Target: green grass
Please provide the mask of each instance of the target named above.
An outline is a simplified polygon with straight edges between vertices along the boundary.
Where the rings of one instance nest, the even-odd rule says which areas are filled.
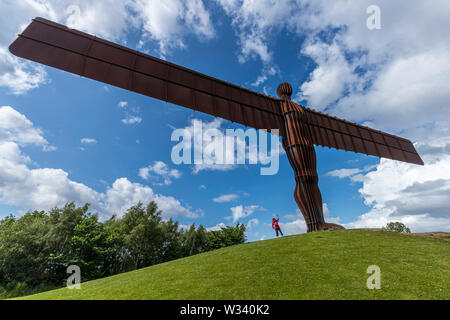
[[[26,297],[25,299],[221,299],[450,299],[450,242],[438,239],[370,230],[343,230],[299,235],[238,245],[98,280],[82,283],[80,290],[60,289]],[[378,265],[381,269],[381,290],[368,290],[365,283],[370,275],[365,272],[369,265]]]

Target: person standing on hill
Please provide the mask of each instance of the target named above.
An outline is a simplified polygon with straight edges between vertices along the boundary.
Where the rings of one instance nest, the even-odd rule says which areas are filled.
[[[276,232],[276,233],[277,238],[280,232],[281,236],[283,236],[283,234],[279,225],[278,220],[279,222],[279,218],[277,215],[278,219],[273,218],[272,221],[272,227]]]

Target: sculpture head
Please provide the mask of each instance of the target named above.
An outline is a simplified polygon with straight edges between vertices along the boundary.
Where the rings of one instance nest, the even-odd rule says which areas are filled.
[[[290,100],[291,97],[293,92],[292,87],[288,82],[284,82],[279,85],[277,89],[277,95],[280,99],[285,100]]]

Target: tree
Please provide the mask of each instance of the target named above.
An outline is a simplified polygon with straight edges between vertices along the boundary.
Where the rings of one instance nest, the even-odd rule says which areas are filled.
[[[246,231],[245,225],[239,223],[234,227],[229,226],[217,231],[211,231],[207,233],[208,239],[208,243],[206,249],[206,251],[217,249],[237,244],[244,243],[246,239],[245,234],[245,229]]]
[[[81,207],[76,207],[74,201],[66,204],[63,208],[53,208],[49,213],[49,224],[52,226],[47,238],[48,244],[56,254],[62,253],[70,241],[73,236],[75,227],[84,219],[88,216],[89,205],[88,203]]]
[[[130,270],[136,269],[152,265],[158,262],[158,254],[163,244],[164,240],[161,225],[161,211],[158,210],[156,202],[152,201],[148,205],[145,210],[141,202],[129,209],[119,223],[120,225],[119,230],[124,242],[124,268]]]
[[[180,258],[184,256],[182,244],[183,240],[182,233],[180,230],[179,223],[170,218],[168,221],[163,221],[161,224],[161,230],[163,237],[162,245],[159,251],[159,259],[158,263],[169,261]]]
[[[71,241],[74,235],[76,226],[80,224],[85,219],[89,218],[90,214],[88,213],[89,205],[87,202],[84,206],[77,207],[73,201],[65,205],[61,208],[54,208],[47,214],[48,218],[49,230],[44,239],[46,248],[49,250],[46,267],[47,271],[47,281],[59,285],[67,276],[66,270],[70,264],[68,261],[72,260],[70,256],[70,251]]]
[[[184,242],[185,256],[189,256],[200,253],[206,251],[208,240],[206,229],[201,225],[196,230],[195,224],[192,224],[188,230],[184,234]]]
[[[45,281],[48,274],[47,265],[47,261],[50,251],[44,240],[49,232],[48,216],[42,211],[35,211],[31,213],[27,213],[17,220],[11,216],[0,221],[0,279],[3,284],[11,282],[17,283],[22,282],[32,286]]]
[[[99,222],[97,216],[93,215],[85,218],[74,228],[72,237],[59,263],[65,268],[71,265],[77,265],[81,270],[83,280],[89,280],[111,275],[116,258],[117,253],[119,249],[117,236],[109,231],[103,224]]]
[[[403,233],[411,233],[410,229],[404,224],[400,222],[389,222],[384,229],[384,230]]]

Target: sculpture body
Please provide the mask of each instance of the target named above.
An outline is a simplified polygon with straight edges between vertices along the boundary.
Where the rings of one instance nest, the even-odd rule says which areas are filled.
[[[308,232],[333,229],[343,229],[343,227],[333,224],[327,224],[324,219],[322,197],[318,185],[318,180],[316,155],[312,138],[308,127],[304,120],[306,116],[303,107],[291,101],[292,87],[287,83],[283,83],[278,88],[277,93],[280,99],[281,109],[284,121],[283,146],[286,152],[289,161],[294,171],[296,184],[294,195],[295,200],[304,217],[307,227]]]

